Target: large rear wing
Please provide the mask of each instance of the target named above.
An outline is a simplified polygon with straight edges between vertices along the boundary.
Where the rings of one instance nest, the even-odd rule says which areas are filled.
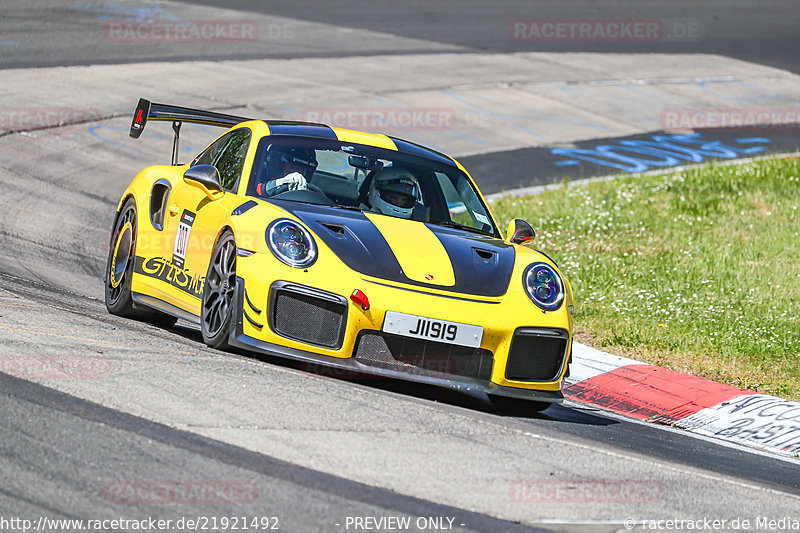
[[[243,117],[177,106],[154,103],[142,98],[137,104],[132,121],[129,135],[133,138],[139,138],[148,120],[171,121],[175,135],[173,145],[172,164],[177,165],[178,148],[180,127],[183,122],[187,122],[228,128],[252,119]]]

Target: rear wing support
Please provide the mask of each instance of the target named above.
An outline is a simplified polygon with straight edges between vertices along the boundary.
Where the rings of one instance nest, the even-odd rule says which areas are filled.
[[[180,130],[183,122],[187,122],[219,127],[229,128],[252,119],[238,116],[177,106],[153,103],[148,100],[141,98],[137,104],[132,121],[129,136],[135,139],[140,137],[148,120],[167,121],[172,121],[172,128],[174,132],[172,159],[172,164],[177,166]]]
[[[172,128],[174,132],[173,148],[172,153],[172,165],[178,165],[179,141],[180,130],[183,122],[177,121],[172,121]]]

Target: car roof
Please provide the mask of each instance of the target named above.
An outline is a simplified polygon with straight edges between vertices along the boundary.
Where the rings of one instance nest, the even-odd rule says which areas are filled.
[[[309,139],[330,140],[370,145],[385,148],[394,149],[401,153],[427,158],[452,167],[458,167],[457,163],[450,157],[445,154],[411,141],[392,136],[334,127],[319,123],[275,120],[263,120],[270,130],[270,135],[295,136]]]
[[[240,127],[245,125],[256,126],[260,124],[268,127],[270,135],[293,136],[310,139],[333,140],[345,143],[362,144],[382,148],[429,159],[465,171],[463,167],[450,157],[442,153],[410,141],[386,135],[369,133],[334,127],[319,123],[281,120],[261,120],[212,111],[152,102],[141,97],[135,109],[129,134],[133,138],[139,138],[149,120],[172,122],[177,144],[181,122],[186,122],[230,128]],[[173,153],[173,165],[177,162]]]

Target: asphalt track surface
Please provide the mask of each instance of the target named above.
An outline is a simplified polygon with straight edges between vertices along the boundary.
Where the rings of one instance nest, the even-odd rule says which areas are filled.
[[[231,50],[229,46],[188,44],[172,45],[152,44],[132,54],[127,48],[89,38],[81,32],[87,22],[99,15],[108,20],[140,19],[163,20],[171,18],[170,3],[122,2],[82,2],[48,9],[48,2],[37,0],[7,3],[4,7],[4,41],[32,44],[4,58],[7,67],[25,67],[127,62],[168,58],[172,60],[225,59],[359,55],[381,53],[426,53],[447,50],[505,53],[527,51],[637,53],[718,54],[799,72],[800,62],[796,49],[800,14],[794,1],[755,2],[746,0],[715,0],[700,2],[689,0],[662,1],[610,0],[566,2],[555,0],[542,1],[502,0],[487,2],[449,0],[433,2],[424,1],[355,0],[344,3],[316,1],[286,2],[261,2],[254,0],[182,0],[186,5],[225,8],[229,14],[256,14],[268,17],[272,26],[266,28],[267,47],[256,43]],[[608,19],[682,21],[697,23],[697,33],[683,37],[677,34],[657,41],[625,42],[524,41],[510,38],[510,23],[530,19]],[[333,46],[315,46],[321,26],[352,29],[342,33]],[[51,16],[41,19],[41,8],[47,9]],[[279,29],[278,24],[289,22],[293,24]],[[41,38],[44,29],[49,38]]]
[[[172,518],[151,501],[136,501],[115,480],[142,480],[185,479],[189,476],[241,484],[245,502],[257,501],[246,510],[249,517],[267,518],[267,525],[290,531],[326,531],[344,523],[347,516],[445,516],[453,518],[453,523],[469,531],[537,531],[501,519],[403,495],[298,466],[91,403],[24,380],[2,375],[4,388],[0,393],[5,432],[2,447],[4,457],[15,456],[17,461],[3,463],[4,478],[25,481],[25,487],[3,487],[0,500],[6,513],[18,515],[43,515],[50,519],[77,519],[104,515],[111,506],[123,501],[133,516]],[[207,505],[202,503],[181,503],[180,512],[190,517],[209,516]],[[242,512],[238,505],[214,503],[214,511],[222,516],[236,516]],[[77,497],[66,509],[61,502],[70,494],[84,491],[96,498]],[[113,479],[101,486],[87,481],[93,479]],[[79,476],[69,475],[69,471],[81,472]]]
[[[103,142],[80,127],[48,126],[33,132],[8,131],[0,136],[0,182],[5,190],[0,203],[0,412],[2,422],[0,517],[117,518],[224,516],[276,517],[285,531],[348,531],[346,517],[450,517],[458,531],[618,531],[627,519],[796,517],[800,501],[800,463],[614,417],[597,410],[574,405],[554,406],[538,416],[513,409],[497,413],[478,398],[469,398],[423,387],[310,373],[296,365],[240,353],[225,353],[205,348],[196,329],[183,324],[167,330],[107,315],[101,298],[108,229],[120,193],[136,169],[168,154],[163,139],[152,138],[132,152],[121,136]],[[797,9],[793,3],[769,3],[769,9],[715,2],[700,4],[614,3],[610,12],[597,3],[556,12],[555,4],[540,4],[532,16],[530,4],[438,2],[434,4],[356,3],[337,9],[326,4],[225,2],[226,17],[265,17],[262,28],[278,28],[267,50],[208,43],[137,47],[110,43],[85,30],[88,19],[115,20],[118,12],[154,18],[170,15],[203,20],[221,15],[199,2],[179,4],[105,3],[54,6],[47,2],[2,5],[2,92],[19,100],[18,82],[32,95],[27,107],[48,106],[46,83],[59,87],[59,97],[81,102],[81,91],[62,82],[70,73],[49,67],[86,64],[131,65],[123,79],[155,92],[162,90],[141,62],[319,57],[333,65],[341,57],[485,52],[499,55],[525,50],[530,43],[508,42],[508,19],[532,18],[606,17],[621,9],[626,17],[695,19],[704,21],[707,39],[692,43],[604,44],[551,44],[551,51],[710,53],[755,64],[797,72]],[[118,501],[108,489],[150,481],[244,484],[258,495],[227,502]],[[111,369],[84,379],[61,379],[40,373],[23,379],[12,378],[16,358],[93,359]],[[468,168],[537,164],[534,145],[471,155]],[[591,498],[561,495],[554,499],[518,489],[555,483],[606,490]],[[84,99],[84,106],[101,108],[107,130],[125,127],[128,94],[123,103]],[[224,85],[209,77],[209,100],[225,99]],[[209,132],[187,131],[186,145],[203,146]],[[609,491],[621,485],[650,491],[622,497]],[[781,131],[780,150],[792,150],[796,136]],[[515,186],[493,177],[488,192]],[[422,72],[415,73],[408,86],[423,86]],[[104,92],[105,79],[99,78],[96,92]],[[794,85],[785,94],[798,96]]]

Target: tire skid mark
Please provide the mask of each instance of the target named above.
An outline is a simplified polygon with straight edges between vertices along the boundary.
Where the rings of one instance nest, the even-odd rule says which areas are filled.
[[[0,329],[25,333],[34,334],[42,336],[49,336],[105,344],[126,348],[144,350],[156,353],[166,352],[179,353],[181,354],[195,356],[200,354],[196,352],[191,352],[160,347],[156,348],[145,345],[132,345],[111,340],[107,340],[95,339],[87,337],[83,337],[26,329],[11,327],[4,325],[0,322]]]

